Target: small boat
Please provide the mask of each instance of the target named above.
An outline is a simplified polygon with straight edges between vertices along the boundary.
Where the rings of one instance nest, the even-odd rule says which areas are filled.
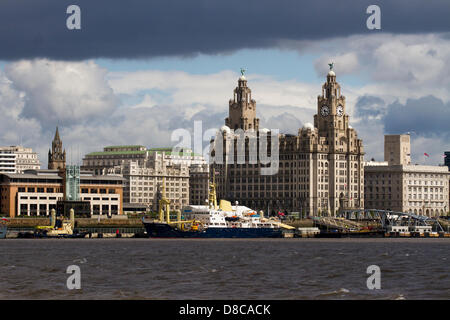
[[[85,238],[88,234],[88,232],[73,232],[75,222],[74,213],[73,209],[70,210],[70,220],[62,219],[56,219],[56,213],[55,209],[52,209],[51,215],[50,226],[37,226],[34,232],[27,232],[19,233],[17,238]]]

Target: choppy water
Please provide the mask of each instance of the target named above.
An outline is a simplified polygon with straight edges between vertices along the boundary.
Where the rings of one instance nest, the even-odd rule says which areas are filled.
[[[449,261],[450,239],[256,239],[252,240],[226,239],[213,240],[179,239],[160,240],[150,239],[8,239],[0,241],[0,299],[266,299],[450,299]],[[81,290],[68,290],[66,286],[66,267],[76,264],[81,268]],[[381,269],[381,290],[368,290],[366,284],[367,277],[366,270],[369,265],[378,265]]]

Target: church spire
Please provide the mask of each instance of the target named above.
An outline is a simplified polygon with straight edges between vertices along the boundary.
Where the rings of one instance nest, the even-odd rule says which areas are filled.
[[[64,169],[66,166],[66,154],[65,149],[63,152],[62,143],[62,142],[60,138],[58,127],[56,127],[56,130],[54,138],[52,142],[52,146],[51,151],[49,149],[48,160],[48,169],[53,169],[51,170],[60,169]]]
[[[59,133],[58,126],[56,126],[56,130],[54,138],[54,141],[60,141],[60,138]]]

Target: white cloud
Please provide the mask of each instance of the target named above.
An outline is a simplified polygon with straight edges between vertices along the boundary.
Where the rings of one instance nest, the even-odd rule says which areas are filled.
[[[338,63],[333,66],[333,70],[340,75],[351,74],[357,71],[360,67],[359,63],[358,56],[355,52],[349,52],[341,54],[332,56],[333,55],[323,55],[317,59],[314,63],[314,67],[317,73],[321,75],[327,74],[328,70],[328,63],[338,61]]]
[[[291,41],[282,43],[285,47],[297,50],[301,53],[317,54],[319,52],[328,52],[316,60],[315,66],[317,74],[323,74],[329,61],[334,59],[337,76],[350,74],[360,78],[368,84],[355,88],[354,96],[365,95],[379,96],[384,98],[386,102],[391,103],[397,99],[403,103],[409,98],[418,98],[429,95],[433,95],[445,101],[450,101],[450,76],[450,39],[443,34],[417,34],[409,35],[382,33],[377,33],[370,35],[357,35],[341,38],[336,38],[320,41],[299,42]]]
[[[166,102],[174,105],[187,106],[198,104],[206,104],[214,107],[214,111],[228,111],[228,101],[233,95],[233,90],[237,85],[238,73],[227,70],[212,74],[197,75],[179,71],[163,71],[148,70],[132,72],[113,72],[108,75],[109,83],[116,94],[133,95],[151,90],[161,90],[167,93]],[[317,86],[307,83],[301,83],[293,81],[278,81],[267,75],[254,74],[247,77],[249,86],[252,91],[252,97],[260,104],[279,106],[300,106],[306,108],[315,108],[316,95],[321,92]],[[146,93],[151,99],[151,94]]]
[[[68,125],[82,121],[89,121],[97,117],[102,117],[114,110],[118,101],[105,80],[106,70],[101,68],[92,61],[84,62],[64,62],[39,59],[30,61],[23,60],[6,65],[5,70],[6,76],[12,81],[14,88],[24,93],[25,103],[21,113],[22,117],[29,119],[35,119],[41,122]]]

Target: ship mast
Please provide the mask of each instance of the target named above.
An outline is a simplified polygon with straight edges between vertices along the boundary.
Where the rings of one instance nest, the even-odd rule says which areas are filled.
[[[170,200],[166,198],[165,189],[165,179],[163,176],[162,189],[162,196],[160,200],[159,201],[159,218],[160,222],[163,222],[164,220],[164,210],[166,213],[166,222],[169,223],[170,223]]]
[[[215,169],[213,169],[212,175],[213,173],[212,181],[213,182],[209,184],[209,197],[208,201],[211,207],[212,205],[216,211],[217,209],[217,200],[216,193],[215,174]]]

